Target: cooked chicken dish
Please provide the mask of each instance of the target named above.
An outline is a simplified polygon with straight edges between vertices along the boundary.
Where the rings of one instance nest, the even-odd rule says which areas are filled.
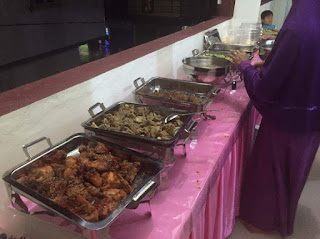
[[[153,138],[160,140],[167,140],[172,138],[180,128],[183,124],[179,117],[169,123],[165,124],[164,121],[165,116],[159,113],[152,111],[148,108],[143,106],[138,106],[126,104],[122,104],[117,111],[110,113],[105,115],[101,122],[93,122],[91,126],[97,128],[113,131],[120,132]]]
[[[139,159],[122,159],[113,155],[108,148],[104,144],[100,143],[93,148],[86,146],[79,146],[80,156],[67,156],[66,152],[62,150],[57,150],[53,155],[44,157],[43,161],[38,160],[29,167],[24,174],[17,179],[18,182],[34,190],[78,215],[84,219],[91,222],[96,222],[105,218],[130,194],[133,189],[133,183],[141,167]]]
[[[162,98],[169,99],[177,101],[187,102],[199,104],[203,102],[204,99],[199,96],[197,96],[193,94],[189,94],[177,91],[171,90],[160,90],[162,91],[158,91],[152,92],[153,91],[144,92],[143,94],[150,96],[160,97]]]

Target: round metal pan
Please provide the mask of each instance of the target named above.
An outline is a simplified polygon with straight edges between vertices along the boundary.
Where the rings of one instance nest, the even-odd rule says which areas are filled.
[[[182,60],[184,68],[185,73],[189,75],[202,75],[219,76],[223,76],[227,75],[231,68],[232,64],[232,62],[228,61],[228,60],[212,56],[213,57],[208,57],[198,56],[196,57],[191,57],[185,58]]]

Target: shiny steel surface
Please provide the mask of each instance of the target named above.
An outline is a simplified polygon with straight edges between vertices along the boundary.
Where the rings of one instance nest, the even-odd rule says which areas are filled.
[[[261,42],[257,45],[259,45],[259,55],[262,60],[266,60],[270,53],[272,49],[275,42],[275,40],[266,40],[268,41]]]
[[[241,45],[231,44],[215,43],[217,44],[213,44],[209,49],[209,50],[222,51],[227,51],[231,52],[236,50],[240,50],[248,53],[252,53],[256,50],[256,46],[254,45]]]
[[[198,57],[192,57],[184,58],[182,62],[183,62],[184,70],[187,75],[196,75],[215,76],[226,76],[229,72],[231,68],[232,63],[229,61],[221,58],[215,57],[214,56],[210,57],[196,56]]]
[[[139,78],[134,81],[134,84],[136,88],[133,92],[135,96],[136,101],[147,104],[156,105],[179,109],[185,110],[193,112],[205,110],[212,102],[213,97],[217,95],[221,91],[214,86],[215,85],[209,84],[199,83],[181,80],[175,79],[171,79],[159,77],[155,77],[145,82],[143,78]],[[147,93],[160,92],[164,90],[167,91],[171,91],[184,93],[188,95],[196,95],[202,98],[204,100],[200,103],[197,103],[180,101],[176,100],[163,98],[156,96],[151,95]]]

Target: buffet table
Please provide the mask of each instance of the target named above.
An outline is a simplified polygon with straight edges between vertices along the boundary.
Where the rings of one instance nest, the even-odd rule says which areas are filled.
[[[231,234],[239,208],[239,199],[243,165],[245,160],[250,154],[254,137],[254,127],[259,117],[257,111],[253,108],[242,82],[234,93],[229,90],[223,91],[214,99],[210,109],[220,110],[214,113],[216,120],[209,119],[200,121],[197,128],[197,137],[187,143],[187,157],[183,157],[183,149],[180,145],[175,147],[176,162],[168,173],[169,186],[167,190],[161,191],[151,200],[151,204],[141,204],[137,210],[125,210],[106,230],[98,232],[101,238],[110,238],[107,234],[109,233],[112,239],[132,238],[137,239],[187,239],[203,239],[207,238],[224,239]],[[78,232],[79,238],[83,238],[79,227],[75,226],[59,217],[50,217],[43,214],[38,216],[63,228]],[[38,208],[36,204],[26,200],[29,209]],[[96,239],[96,235],[89,232],[87,238]]]
[[[187,157],[183,158],[181,147],[175,147],[176,162],[169,172],[169,188],[164,191],[160,191],[152,201],[151,205],[143,204],[136,210],[127,210],[110,226],[110,234],[113,239],[133,238],[142,239],[148,238],[177,239],[190,238],[194,239],[207,238],[223,239],[231,234],[234,224],[235,218],[238,214],[240,185],[243,165],[245,159],[250,154],[253,143],[254,130],[256,114],[251,105],[243,84],[240,83],[236,92],[232,93],[228,90],[219,94],[214,100],[210,108],[220,111],[215,113],[217,120],[203,120],[199,122],[197,129],[198,137],[187,144]]]

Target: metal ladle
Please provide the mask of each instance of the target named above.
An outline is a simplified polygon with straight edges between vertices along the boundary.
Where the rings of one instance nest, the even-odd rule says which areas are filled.
[[[220,110],[206,110],[204,111],[195,112],[189,113],[183,113],[179,114],[175,113],[170,114],[164,118],[164,122],[165,124],[171,121],[179,116],[194,115],[201,114],[209,112],[216,112]]]

